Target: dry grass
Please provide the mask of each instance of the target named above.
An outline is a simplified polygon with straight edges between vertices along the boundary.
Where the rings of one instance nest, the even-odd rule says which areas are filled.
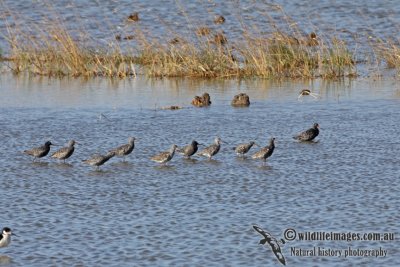
[[[22,32],[10,33],[9,37],[9,41],[11,49],[9,58],[12,62],[11,68],[14,73],[27,72],[39,75],[52,76],[80,76],[89,77],[96,76],[119,77],[124,77],[135,74],[135,70],[132,63],[132,59],[124,55],[116,48],[106,51],[106,49],[91,49],[74,40],[67,30],[59,26],[51,26],[37,38]]]
[[[207,38],[205,41],[200,40],[196,43],[183,42],[182,44],[154,45],[146,47],[140,51],[138,63],[146,65],[147,74],[151,76],[179,76],[202,77],[256,77],[281,78],[285,77],[294,78],[314,78],[318,77],[329,78],[334,78],[355,75],[355,67],[353,57],[346,47],[344,43],[334,38],[327,44],[310,45],[296,40],[292,37],[278,32],[274,37],[264,39],[247,37],[245,42],[223,45]]]
[[[202,77],[219,77],[236,75],[234,76],[240,75],[238,64],[234,61],[229,52],[224,47],[207,43],[196,45],[192,43],[185,42],[182,44],[175,44],[161,45],[159,44],[141,49],[139,55],[136,59],[136,63],[144,65],[145,67],[146,74],[150,76],[164,76],[175,77],[179,76]]]
[[[386,64],[388,68],[393,68],[400,69],[400,43],[397,41],[388,40],[390,41],[384,41],[380,39],[378,39],[378,41],[372,45],[378,58],[384,61]]]
[[[289,34],[278,29],[275,33],[263,37],[253,36],[245,30],[243,35],[236,40],[228,40],[225,33],[213,31],[204,25],[195,28],[192,39],[178,36],[172,40],[162,40],[154,41],[143,33],[139,31],[135,39],[135,52],[122,52],[120,48],[113,43],[102,47],[92,47],[83,41],[71,37],[76,35],[87,36],[86,32],[77,33],[69,31],[61,22],[52,22],[45,25],[32,25],[35,35],[18,28],[9,29],[7,37],[10,45],[10,50],[8,54],[9,66],[16,73],[26,72],[42,75],[59,77],[64,76],[80,76],[89,77],[100,76],[125,78],[136,74],[136,68],[140,67],[141,73],[153,77],[203,77],[207,78],[222,77],[310,78],[334,78],[348,76],[354,76],[356,72],[353,56],[344,42],[334,37],[329,37],[324,38],[313,33],[308,36],[301,35],[298,29]],[[85,39],[90,40],[90,36]]]

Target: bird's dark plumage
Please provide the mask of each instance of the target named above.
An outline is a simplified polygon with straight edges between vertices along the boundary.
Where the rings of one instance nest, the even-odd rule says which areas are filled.
[[[50,150],[50,146],[53,145],[50,141],[46,141],[44,145],[30,149],[31,150],[25,150],[24,153],[28,155],[30,155],[34,157],[34,161],[37,158],[41,158],[46,156],[49,152]]]
[[[253,159],[261,159],[264,161],[272,155],[275,148],[275,142],[274,144],[275,138],[271,138],[269,144],[269,145],[264,147],[254,154],[252,156]]]
[[[198,151],[198,147],[199,143],[197,141],[193,140],[189,145],[182,147],[184,148],[178,149],[177,148],[177,152],[184,155],[185,157],[189,158],[193,155]]]
[[[316,137],[319,135],[319,125],[318,123],[314,123],[313,127],[293,137],[295,140],[304,141],[311,141]]]
[[[263,244],[267,243],[270,245],[273,252],[279,261],[284,265],[286,265],[286,261],[281,251],[281,249],[279,245],[279,242],[281,242],[283,245],[285,243],[283,239],[281,241],[278,241],[278,240],[269,233],[265,231],[261,228],[255,225],[253,225],[253,228],[260,234],[264,237],[264,238],[260,240],[259,244],[265,245]]]

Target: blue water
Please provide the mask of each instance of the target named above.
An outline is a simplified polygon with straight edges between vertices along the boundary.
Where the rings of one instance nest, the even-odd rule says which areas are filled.
[[[282,238],[285,228],[293,228],[298,231],[377,232],[393,232],[399,234],[399,125],[399,90],[392,80],[371,81],[365,80],[326,83],[317,80],[312,83],[257,80],[238,81],[152,80],[141,78],[111,82],[107,80],[56,80],[41,78],[3,75],[0,81],[0,155],[2,210],[1,225],[11,227],[17,235],[9,247],[1,249],[0,265],[20,266],[279,266],[270,248],[257,245],[261,236],[251,228],[256,223],[277,238]],[[395,241],[329,241],[289,242],[281,248],[288,266],[396,266],[400,265],[398,237]],[[156,153],[167,150],[173,144],[186,145],[193,139],[208,146],[218,134],[225,141],[219,154],[211,161],[197,156],[188,161],[177,155],[166,167],[161,167],[148,159]],[[291,255],[291,247],[311,248],[315,246],[334,249],[364,248],[388,250],[388,256],[381,258],[298,257]],[[21,151],[41,144],[48,140],[63,146],[70,138],[79,141],[74,154],[65,165],[47,157],[36,163]],[[246,158],[237,158],[231,148],[236,144],[253,140],[265,146],[271,136],[276,137],[276,149],[266,164]],[[136,147],[126,162],[114,157],[97,171],[80,161],[95,153],[103,153],[116,146],[126,143],[129,136],[137,137]],[[315,121],[321,125],[321,132],[314,143],[297,143],[291,136],[310,127]],[[208,108],[201,109],[190,106],[191,97],[209,91],[213,104]],[[229,101],[239,92],[247,92],[252,103],[249,108],[232,108]],[[322,97],[318,100],[308,97],[297,102],[297,95],[301,88],[310,88]],[[173,111],[159,108],[178,104],[184,109]],[[253,147],[251,154],[259,148]]]
[[[380,37],[384,40],[392,40],[398,32],[400,20],[400,6],[397,1],[352,1],[348,0],[296,1],[280,0],[268,2],[260,1],[245,1],[229,2],[217,0],[213,1],[171,1],[163,0],[147,1],[143,0],[133,1],[116,1],[112,0],[98,1],[84,1],[80,0],[70,1],[20,1],[6,0],[0,3],[0,46],[5,53],[10,50],[7,38],[10,38],[9,31],[14,33],[17,39],[25,36],[22,32],[35,35],[40,39],[44,32],[51,34],[48,25],[60,26],[67,29],[74,37],[90,46],[106,45],[117,46],[129,51],[141,44],[141,36],[145,36],[149,43],[159,39],[163,43],[177,36],[196,40],[195,32],[198,27],[207,26],[215,32],[223,32],[229,39],[240,40],[245,32],[253,34],[257,37],[264,36],[278,29],[289,34],[308,34],[314,31],[324,39],[328,37],[337,36],[345,40],[352,53],[356,54],[357,60],[366,60],[371,61],[371,49],[369,45],[378,42]],[[128,22],[127,17],[134,12],[138,12],[140,18],[139,22]],[[213,21],[216,15],[223,15],[226,19],[225,23],[216,25]],[[114,38],[118,35],[122,38],[132,35],[134,39],[118,41]]]
[[[278,239],[283,238],[284,230],[369,233],[395,233],[395,241],[290,241],[281,247],[288,266],[399,266],[399,174],[400,90],[396,76],[381,78],[373,76],[378,69],[369,46],[379,37],[386,39],[397,35],[400,15],[398,1],[291,1],[281,0],[266,4],[259,1],[226,2],[222,1],[110,1],[4,1],[0,2],[0,53],[7,55],[10,48],[7,40],[9,28],[21,36],[20,29],[38,36],[46,26],[61,23],[69,29],[74,37],[90,46],[111,45],[130,51],[137,47],[141,33],[152,40],[167,40],[176,36],[197,38],[194,32],[198,26],[208,26],[215,32],[224,31],[229,40],[242,38],[244,30],[264,37],[278,28],[291,34],[298,29],[304,36],[314,30],[318,35],[337,36],[345,40],[359,60],[367,60],[368,77],[341,81],[273,81],[258,79],[234,80],[148,79],[141,76],[130,79],[50,79],[32,76],[12,76],[6,61],[0,68],[0,194],[2,202],[0,227],[9,226],[17,234],[8,248],[0,248],[0,265],[11,266],[276,266],[280,264],[269,247],[257,244],[261,237],[251,226],[257,224]],[[175,144],[182,146],[194,140],[207,145],[219,135],[224,142],[221,150],[212,161],[196,156],[187,161],[177,154],[167,166],[159,166],[148,159]],[[47,157],[36,163],[21,151],[50,141],[64,146],[71,138],[78,141],[74,155],[64,164]],[[315,247],[338,249],[385,249],[387,257],[299,257],[291,254],[292,247],[309,249]],[[105,153],[110,149],[127,142],[129,135],[137,138],[136,147],[126,162],[114,157],[97,171],[80,161],[95,153]],[[237,144],[253,140],[264,146],[273,135],[276,139],[276,150],[266,163],[236,157],[232,148]],[[293,135],[312,126],[315,121],[321,125],[321,132],[314,143],[299,143],[291,139]],[[212,106],[200,109],[190,106],[191,98],[204,92],[211,93]],[[248,93],[251,101],[250,108],[232,108],[229,101],[239,92]],[[318,100],[308,97],[297,100],[299,90],[308,88],[321,96]],[[127,15],[138,11],[141,20],[137,23],[126,22]],[[222,26],[213,24],[214,16],[222,14],[227,20]],[[115,35],[136,36],[131,40],[116,41]],[[172,105],[183,107],[175,111],[161,109]]]

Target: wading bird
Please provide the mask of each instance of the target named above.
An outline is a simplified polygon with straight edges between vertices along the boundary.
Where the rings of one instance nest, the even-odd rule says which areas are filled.
[[[50,146],[53,145],[50,141],[46,141],[44,145],[27,150],[23,151],[26,154],[34,157],[33,161],[35,161],[35,159],[44,157],[48,154],[50,150]]]
[[[61,160],[65,163],[66,158],[67,159],[73,154],[74,150],[74,145],[77,143],[73,140],[70,140],[67,146],[60,149],[55,152],[50,156],[53,158],[55,158]]]
[[[205,148],[201,151],[198,154],[202,156],[208,157],[210,159],[219,152],[221,145],[222,140],[218,137],[216,137],[213,144]]]
[[[303,141],[312,141],[313,139],[319,135],[319,125],[318,123],[314,123],[312,128],[309,129],[298,134],[292,137],[296,140]]]
[[[123,157],[124,162],[125,160],[125,156],[130,154],[133,150],[135,146],[134,141],[137,140],[133,137],[131,137],[128,139],[128,143],[120,146],[111,150],[110,152],[115,152],[115,156],[119,157]]]
[[[199,143],[196,141],[194,140],[190,143],[192,144],[187,145],[180,149],[178,148],[176,151],[184,156],[184,157],[189,158],[193,155],[198,151],[198,147]]]
[[[252,155],[252,158],[255,159],[262,159],[265,163],[266,161],[266,159],[270,157],[273,153],[275,148],[275,142],[274,144],[275,138],[271,138],[268,146],[266,146],[260,149],[259,151]]]
[[[109,152],[105,155],[94,155],[92,156],[88,159],[81,161],[89,165],[97,167],[96,168],[96,170],[98,170],[100,166],[107,162],[110,159],[115,156],[115,152]]]
[[[173,144],[175,145],[172,145],[169,151],[162,152],[150,158],[151,160],[161,164],[165,164],[172,159],[175,153],[175,151],[177,147],[177,145]]]
[[[236,154],[243,157],[252,147],[254,145],[256,145],[254,141],[250,141],[252,142],[241,144],[240,144],[234,148],[233,149],[235,150]]]

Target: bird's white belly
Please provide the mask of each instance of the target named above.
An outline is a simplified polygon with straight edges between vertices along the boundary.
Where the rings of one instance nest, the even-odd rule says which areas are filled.
[[[0,247],[5,247],[9,245],[11,238],[9,237],[7,237],[0,240]]]

